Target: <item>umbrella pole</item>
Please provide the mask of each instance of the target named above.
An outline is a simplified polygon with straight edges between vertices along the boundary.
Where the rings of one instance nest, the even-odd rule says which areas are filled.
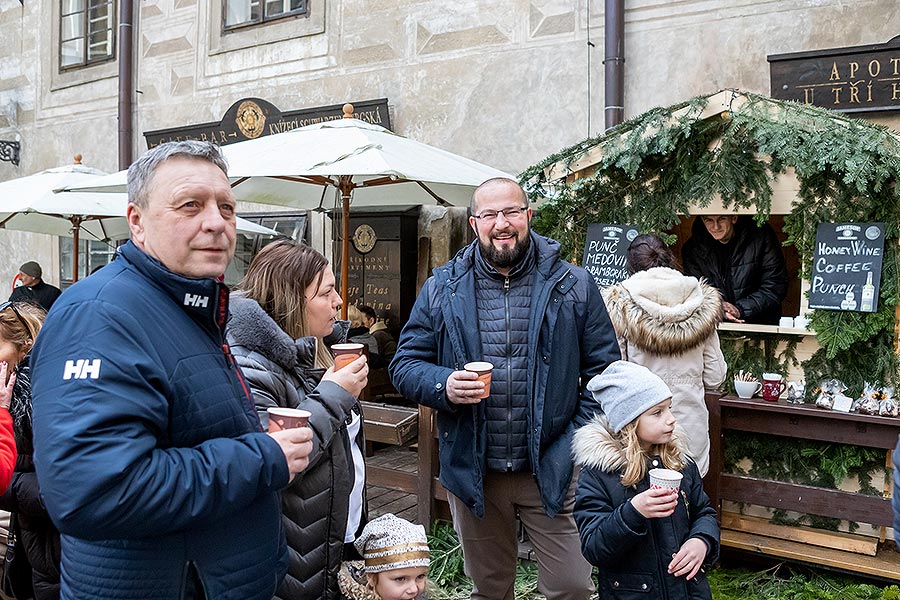
[[[77,216],[73,216],[71,220],[73,225],[73,239],[74,243],[73,256],[73,283],[78,281],[79,259],[79,238],[81,218]]]
[[[344,190],[342,186],[342,221],[341,274],[341,291],[342,305],[341,309],[342,319],[346,320],[348,313],[348,287],[349,265],[349,233],[350,229],[349,220],[350,188]]]

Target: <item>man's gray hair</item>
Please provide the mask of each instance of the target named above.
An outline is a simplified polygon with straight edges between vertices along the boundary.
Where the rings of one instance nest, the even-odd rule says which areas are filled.
[[[130,166],[127,173],[127,194],[130,202],[142,208],[146,208],[149,203],[149,185],[157,168],[168,159],[178,156],[208,161],[222,170],[227,177],[227,163],[219,147],[209,142],[189,140],[163,143],[147,151]]]
[[[501,185],[506,185],[518,188],[521,193],[525,208],[529,207],[529,198],[526,192],[518,182],[512,179],[504,177],[495,177],[485,181],[474,190],[470,206],[470,213],[474,215],[475,214],[477,197],[480,191],[485,188]]]

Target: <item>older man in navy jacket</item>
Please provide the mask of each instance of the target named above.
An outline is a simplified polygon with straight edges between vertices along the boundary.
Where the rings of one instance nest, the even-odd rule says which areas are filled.
[[[62,534],[62,599],[195,599],[270,600],[288,566],[277,492],[307,466],[312,434],[308,428],[263,434],[251,396],[223,338],[229,292],[220,279],[235,250],[235,204],[220,151],[208,143],[179,142],[160,145],[146,153],[129,170],[127,216],[133,240],[120,249],[115,262],[69,289],[54,306],[34,347],[33,370],[35,465],[46,508]]]
[[[402,394],[437,410],[440,445],[441,482],[448,491],[454,526],[462,542],[466,571],[475,583],[472,598],[512,600],[517,559],[516,514],[520,518],[534,546],[539,568],[539,590],[549,599],[586,599],[591,595],[590,567],[581,555],[579,538],[572,516],[574,502],[572,433],[600,408],[585,389],[587,382],[620,356],[615,334],[595,283],[587,272],[560,259],[558,243],[530,231],[531,210],[523,189],[513,180],[499,178],[487,181],[474,193],[470,223],[478,238],[426,282],[402,333],[391,369],[393,383]],[[484,360],[494,365],[489,397],[481,399],[485,385],[463,367],[467,362]]]

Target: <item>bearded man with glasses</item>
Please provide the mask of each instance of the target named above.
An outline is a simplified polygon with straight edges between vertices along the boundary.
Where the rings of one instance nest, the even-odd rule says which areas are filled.
[[[532,213],[525,191],[512,179],[497,178],[486,181],[473,193],[470,221],[477,238],[425,283],[401,336],[390,368],[393,384],[405,396],[437,410],[440,447],[440,481],[447,490],[453,521],[463,548],[466,573],[474,580],[473,599],[513,600],[517,555],[517,514],[533,544],[539,567],[538,590],[549,599],[586,600],[592,594],[591,567],[582,556],[573,514],[575,481],[571,447],[572,432],[601,409],[586,389],[587,382],[621,356],[615,334],[596,285],[588,272],[561,259],[557,242],[530,231]],[[489,396],[482,398],[486,386],[463,367],[470,361],[486,361],[493,365]]]

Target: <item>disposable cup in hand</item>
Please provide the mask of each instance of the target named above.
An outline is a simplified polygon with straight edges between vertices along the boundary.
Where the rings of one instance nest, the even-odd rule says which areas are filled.
[[[483,382],[485,386],[484,391],[480,398],[487,398],[490,394],[490,388],[493,365],[487,362],[471,362],[464,365],[465,370],[471,372],[476,373],[479,381]]]
[[[658,468],[649,470],[650,484],[650,489],[667,489],[678,490],[683,476],[680,472],[668,469],[662,469]]]
[[[363,344],[359,343],[344,343],[332,345],[331,349],[334,355],[334,371],[337,371],[344,367],[355,360],[363,354]]]
[[[283,430],[308,426],[308,421],[311,413],[307,410],[276,407],[271,407],[267,409],[269,420],[268,431],[271,433]]]

